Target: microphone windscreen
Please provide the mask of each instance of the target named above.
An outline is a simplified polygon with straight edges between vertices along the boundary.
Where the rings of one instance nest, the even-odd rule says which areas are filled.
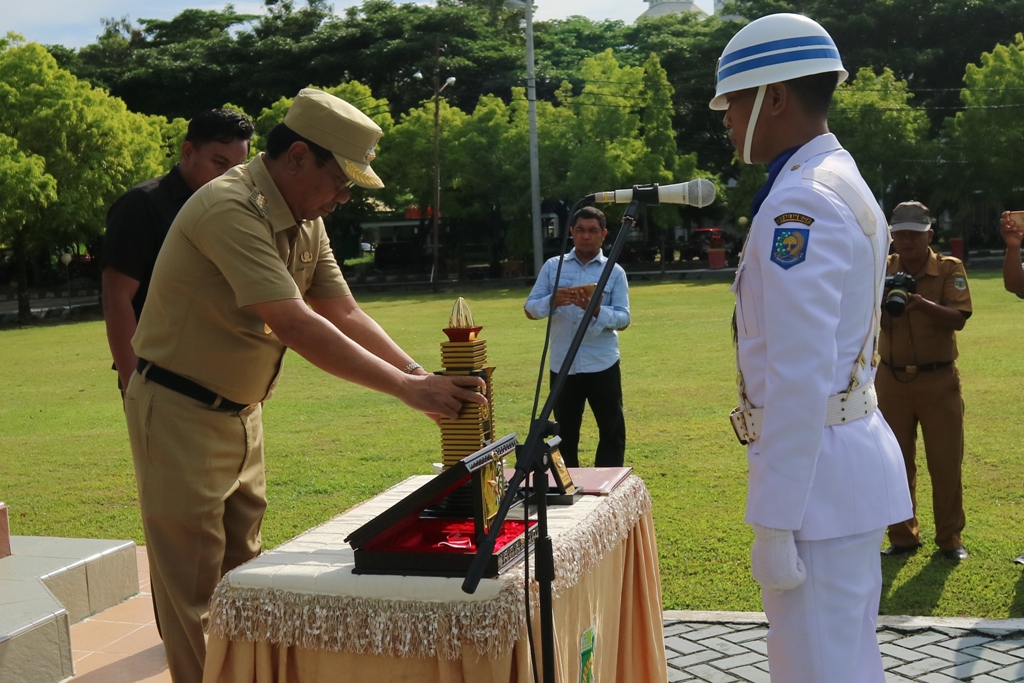
[[[713,182],[704,178],[698,178],[687,184],[694,186],[690,193],[691,195],[691,205],[701,208],[708,206],[713,202],[716,196],[716,189]]]

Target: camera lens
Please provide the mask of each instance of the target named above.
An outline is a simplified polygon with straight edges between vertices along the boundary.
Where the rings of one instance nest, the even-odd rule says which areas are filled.
[[[892,317],[900,317],[904,312],[907,302],[907,294],[906,290],[898,289],[894,289],[890,291],[883,305],[886,312]]]

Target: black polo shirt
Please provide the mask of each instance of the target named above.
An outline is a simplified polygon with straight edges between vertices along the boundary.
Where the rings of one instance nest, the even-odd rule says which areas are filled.
[[[113,268],[125,275],[139,281],[140,285],[132,303],[137,321],[146,298],[156,258],[175,216],[193,193],[186,184],[176,164],[168,174],[142,182],[125,193],[110,207],[107,215],[102,257],[103,266]]]

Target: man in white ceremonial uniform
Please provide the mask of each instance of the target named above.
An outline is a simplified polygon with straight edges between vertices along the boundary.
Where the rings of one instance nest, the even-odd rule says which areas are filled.
[[[732,415],[738,437],[748,445],[749,480],[746,519],[756,533],[750,559],[770,625],[767,641],[771,679],[778,683],[885,683],[875,630],[882,583],[879,550],[886,526],[912,516],[911,504],[900,446],[876,407],[874,388],[881,297],[889,239],[886,219],[852,159],[828,130],[827,115],[834,88],[848,76],[832,39],[818,23],[793,13],[764,16],[741,29],[726,46],[718,65],[716,94],[710,108],[726,111],[723,122],[744,163],[768,163],[769,177],[751,206],[751,228],[733,286],[740,406]]]

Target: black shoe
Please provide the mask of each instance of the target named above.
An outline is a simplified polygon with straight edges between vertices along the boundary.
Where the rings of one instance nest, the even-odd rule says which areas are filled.
[[[964,560],[968,558],[969,554],[963,546],[955,547],[957,548],[940,550],[942,556],[949,560],[958,561]]]
[[[887,548],[881,551],[881,555],[890,557],[914,553],[921,547],[920,543],[915,545],[907,546],[891,545]]]
[[[1014,559],[1014,563],[1020,564],[1024,565],[1024,554],[1021,555]]]

